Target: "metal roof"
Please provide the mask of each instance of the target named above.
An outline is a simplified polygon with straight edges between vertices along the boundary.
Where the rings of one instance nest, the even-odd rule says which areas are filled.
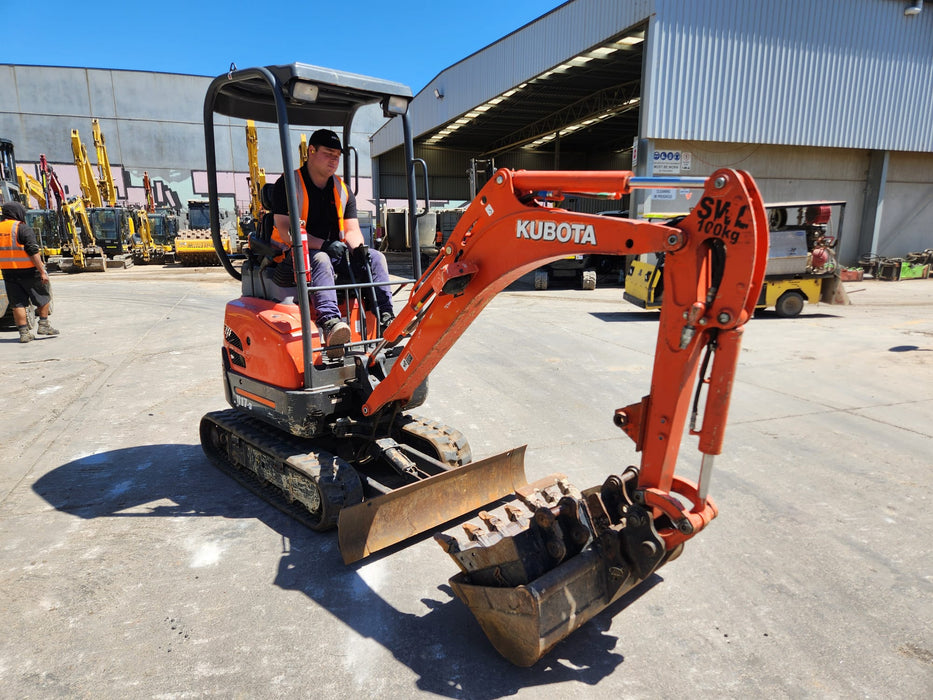
[[[638,99],[642,69],[644,28],[655,4],[654,0],[572,0],[480,51],[444,70],[416,95],[410,112],[416,144],[447,149],[470,150],[480,158],[527,144],[563,129],[561,144],[572,150],[584,141],[616,149],[629,146],[638,122]],[[375,157],[401,145],[401,131],[390,123],[373,135],[372,153]],[[584,129],[578,126],[587,119],[596,119]],[[431,139],[454,127],[439,140]]]
[[[640,43],[600,59],[543,74],[517,86],[515,94],[494,98],[503,100],[483,111],[471,110],[468,122],[436,142],[444,148],[475,151],[478,157],[488,157],[545,139],[540,145],[547,144],[556,132],[561,131],[561,146],[572,150],[595,141],[611,151],[630,146],[638,124],[642,51]],[[432,135],[419,141],[431,146]],[[443,126],[434,133],[443,133]]]

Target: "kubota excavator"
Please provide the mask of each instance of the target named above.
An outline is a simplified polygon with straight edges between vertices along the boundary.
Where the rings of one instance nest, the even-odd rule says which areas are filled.
[[[705,178],[638,178],[629,172],[543,172],[498,170],[466,210],[450,238],[422,276],[416,246],[411,259],[416,279],[396,319],[383,329],[370,309],[371,279],[336,284],[354,335],[342,358],[328,358],[310,306],[294,178],[286,177],[297,285],[283,290],[272,283],[269,260],[276,253],[259,234],[240,272],[221,252],[213,114],[278,123],[285,173],[293,171],[289,125],[342,126],[346,145],[354,113],[365,104],[381,104],[385,116],[400,121],[408,169],[409,217],[416,216],[412,138],[408,117],[411,90],[396,83],[300,64],[232,71],[213,80],[205,100],[204,117],[212,233],[222,264],[241,284],[241,296],[227,304],[222,352],[225,395],[232,408],[205,415],[200,428],[202,447],[213,462],[317,531],[337,526],[341,553],[346,564],[483,507],[479,523],[465,523],[461,537],[440,533],[434,537],[461,569],[449,582],[500,653],[517,665],[530,666],[564,637],[681,553],[682,547],[718,514],[708,491],[714,456],[719,455],[743,327],[752,315],[764,276],[768,246],[768,226],[761,198],[749,174],[724,168]],[[650,393],[610,417],[642,453],[639,466],[610,465],[605,483],[580,490],[561,474],[527,484],[521,447],[473,463],[466,439],[456,429],[420,419],[407,412],[425,399],[428,375],[496,293],[527,272],[570,254],[634,255],[658,250],[667,255],[667,287],[662,309]],[[549,205],[569,194],[619,198],[637,188],[695,187],[702,190],[693,211],[674,225],[569,212]],[[683,430],[697,437],[702,456],[698,484],[674,473]]]

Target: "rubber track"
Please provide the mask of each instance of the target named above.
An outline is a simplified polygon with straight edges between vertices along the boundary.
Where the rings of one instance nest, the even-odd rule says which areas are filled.
[[[321,518],[313,514],[300,500],[290,499],[279,486],[264,479],[247,466],[233,463],[228,452],[217,452],[202,435],[202,448],[215,466],[271,505],[313,530],[322,531],[335,528],[341,507],[363,501],[362,490],[356,471],[351,464],[314,446],[315,454],[309,454],[310,442],[276,429],[233,409],[208,414],[202,421],[208,421],[249,444],[262,454],[269,456],[275,461],[277,470],[287,473],[290,481],[308,482],[307,476],[287,463],[305,462],[304,468],[312,472],[319,466],[319,456],[333,457],[336,463],[353,473],[344,472],[343,478],[315,480],[314,484],[326,502]],[[416,438],[414,448],[424,450],[424,442],[430,443],[436,451],[437,458],[455,468],[471,462],[471,450],[467,441],[460,431],[435,421],[414,416],[406,415],[401,417],[399,427],[399,439],[405,442],[406,433]]]
[[[233,463],[228,453],[220,453],[206,445],[202,436],[202,447],[214,465],[269,503],[313,530],[322,531],[335,527],[340,507],[362,501],[362,493],[358,480],[356,484],[349,484],[334,480],[318,480],[314,483],[330,507],[325,508],[323,518],[316,517],[301,502],[290,500],[279,487],[261,478],[247,466]],[[307,477],[287,464],[288,460],[307,459],[311,471],[319,460],[308,453],[308,443],[286,433],[276,430],[233,409],[210,414],[201,420],[208,420],[253,446],[258,451],[273,458],[277,464],[293,479],[307,482]],[[352,470],[348,463],[333,455],[334,460]],[[328,454],[316,448],[317,454]]]
[[[466,438],[460,431],[439,422],[411,415],[401,417],[405,422],[398,426],[403,433],[409,433],[417,438],[429,442],[437,452],[437,459],[455,467],[470,463],[472,456],[471,449]],[[416,448],[422,447],[417,444],[412,444]],[[403,434],[400,438],[405,443]]]

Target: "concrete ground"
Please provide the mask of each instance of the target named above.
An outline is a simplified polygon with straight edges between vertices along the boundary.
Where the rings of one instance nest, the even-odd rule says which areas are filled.
[[[765,311],[747,326],[723,455],[717,460],[712,487],[721,515],[645,586],[595,618],[530,669],[517,669],[500,658],[446,583],[456,568],[429,537],[350,567],[341,564],[335,533],[311,533],[213,469],[198,446],[198,423],[203,413],[225,407],[219,375],[223,306],[239,289],[221,270],[136,269],[53,277],[57,336],[20,346],[15,330],[0,331],[3,412],[0,445],[0,696],[11,698],[368,697],[669,697],[924,698],[933,696],[933,456],[933,281],[848,283],[852,307],[808,307],[800,318],[785,321]],[[562,470],[581,489],[638,460],[632,444],[611,422],[612,411],[646,394],[658,316],[622,302],[620,288],[602,280],[596,292],[565,288],[535,291],[523,280],[496,298],[432,375],[430,400],[417,412],[456,426],[469,437],[475,459],[527,442],[526,472],[531,479]],[[684,475],[694,478],[700,458],[688,437],[679,461]]]

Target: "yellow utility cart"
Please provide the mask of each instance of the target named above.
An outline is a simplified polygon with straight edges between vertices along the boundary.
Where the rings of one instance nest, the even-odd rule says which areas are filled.
[[[813,200],[766,204],[769,221],[770,247],[765,279],[756,309],[773,308],[777,316],[788,318],[799,315],[807,303],[849,304],[840,276],[840,268],[836,256],[844,219],[845,201]],[[660,254],[653,262],[635,258],[628,265],[625,278],[624,299],[642,308],[652,309],[661,307],[664,282],[663,278],[664,258]]]

